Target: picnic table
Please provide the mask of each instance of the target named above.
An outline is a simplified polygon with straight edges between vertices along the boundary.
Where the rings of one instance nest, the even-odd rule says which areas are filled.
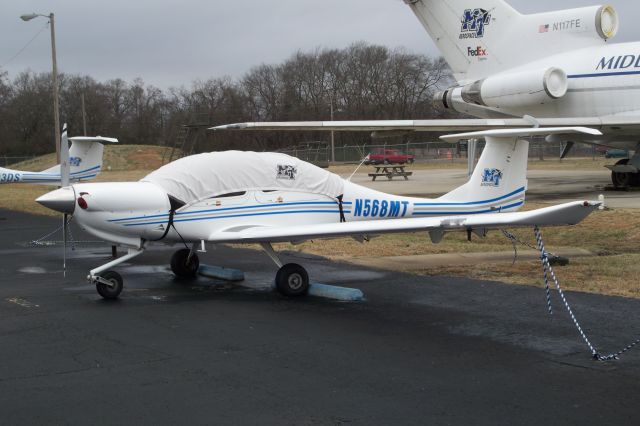
[[[394,176],[395,177],[404,177],[405,180],[409,180],[408,177],[414,173],[410,172],[404,170],[406,166],[402,165],[393,166],[387,165],[383,165],[379,166],[375,166],[376,171],[373,173],[369,173],[369,176],[372,177],[372,181],[375,181],[377,177],[387,177],[388,180],[392,180]]]

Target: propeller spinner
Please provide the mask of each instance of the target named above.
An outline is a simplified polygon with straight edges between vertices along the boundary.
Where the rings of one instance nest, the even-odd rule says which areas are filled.
[[[36,199],[36,202],[50,209],[66,214],[73,214],[76,202],[75,192],[72,186],[67,186],[47,193]]]

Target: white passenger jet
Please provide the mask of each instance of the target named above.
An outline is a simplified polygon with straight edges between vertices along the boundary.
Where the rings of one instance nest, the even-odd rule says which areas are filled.
[[[640,43],[610,44],[619,27],[618,15],[612,5],[597,6],[523,15],[502,0],[403,0],[416,15],[443,55],[454,74],[456,85],[438,94],[434,100],[445,108],[472,115],[478,119],[448,120],[417,120],[333,122],[245,123],[221,126],[217,129],[294,130],[364,130],[380,132],[389,131],[462,131],[529,127],[582,126],[600,130],[602,135],[580,134],[548,136],[549,140],[566,143],[563,157],[578,142],[633,150],[637,153],[630,159],[620,160],[616,166],[610,166],[614,186],[640,186],[640,149],[636,149],[640,139]]]
[[[446,232],[459,230],[483,236],[491,229],[523,226],[577,224],[603,203],[586,201],[568,203],[526,212],[516,212],[524,203],[527,186],[526,173],[529,142],[519,138],[540,135],[599,135],[600,131],[583,128],[549,128],[517,130],[504,129],[450,136],[446,140],[457,140],[472,137],[485,137],[487,143],[473,174],[466,184],[437,199],[410,198],[382,193],[347,181],[334,174],[293,157],[282,154],[231,151],[199,154],[179,159],[160,168],[137,182],[81,183],[55,190],[37,199],[40,204],[73,217],[82,228],[101,239],[128,248],[128,254],[90,271],[88,277],[102,297],[109,299],[117,298],[124,287],[122,277],[110,269],[141,254],[152,243],[184,244],[186,248],[176,251],[171,260],[171,269],[178,277],[195,277],[199,266],[196,249],[208,243],[259,243],[279,268],[276,275],[276,287],[283,294],[293,296],[306,294],[310,280],[305,269],[297,264],[283,264],[271,246],[273,242],[301,242],[307,240],[348,236],[363,241],[380,233],[426,232],[434,243],[440,242]]]
[[[88,137],[82,136],[69,138],[65,128],[60,139],[62,144],[68,144],[71,140],[71,146],[69,149],[69,180],[72,182],[79,182],[89,180],[97,176],[101,171],[103,159],[103,143],[117,143],[118,139],[98,136],[94,137]],[[55,185],[62,185],[61,167],[59,164],[50,168],[40,172],[36,172],[10,169],[0,167],[0,184],[30,183],[34,184]]]

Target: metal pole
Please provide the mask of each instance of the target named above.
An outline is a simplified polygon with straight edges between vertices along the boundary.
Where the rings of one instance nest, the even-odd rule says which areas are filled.
[[[52,57],[53,69],[52,73],[53,95],[53,109],[54,115],[55,137],[56,154],[57,162],[60,163],[60,146],[61,142],[60,131],[59,106],[58,81],[56,52],[55,41],[55,34],[54,13],[49,14],[51,33]]]
[[[334,130],[331,130],[331,162],[335,164],[335,157]],[[332,123],[334,120],[334,113],[333,102],[333,98],[331,98],[330,105],[330,112],[331,118],[330,116]]]
[[[82,117],[83,125],[83,135],[86,136],[87,136],[86,122],[86,118],[85,103],[84,93],[82,93],[81,96]]]

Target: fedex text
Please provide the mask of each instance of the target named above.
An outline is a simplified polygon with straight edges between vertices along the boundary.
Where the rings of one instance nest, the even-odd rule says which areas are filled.
[[[476,48],[467,47],[468,55],[470,57],[484,57],[488,56],[487,50],[482,48],[483,47],[479,46]]]

